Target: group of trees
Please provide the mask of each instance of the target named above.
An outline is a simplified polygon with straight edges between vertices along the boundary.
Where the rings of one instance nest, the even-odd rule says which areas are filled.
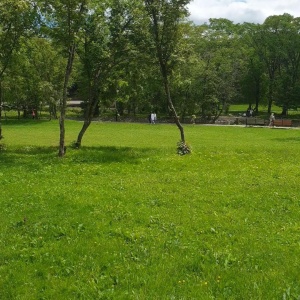
[[[290,109],[296,109],[300,104],[300,19],[287,14],[268,17],[263,24],[236,24],[226,19],[211,19],[208,24],[197,25],[188,21],[187,0],[35,0],[2,0],[0,4],[0,137],[2,136],[1,127],[1,110],[6,106],[12,107],[24,115],[34,109],[38,115],[39,111],[47,107],[51,117],[59,117],[60,131],[60,140],[59,155],[64,156],[64,123],[66,111],[66,105],[71,86],[76,88],[77,96],[85,102],[84,117],[85,121],[77,139],[77,146],[81,145],[82,137],[90,124],[96,110],[112,107],[132,113],[148,113],[152,110],[172,116],[180,132],[181,141],[185,141],[184,132],[179,119],[191,115],[196,115],[213,123],[222,112],[226,111],[231,103],[248,103],[258,114],[260,105],[267,105],[269,114],[274,104],[282,107],[283,116]]]

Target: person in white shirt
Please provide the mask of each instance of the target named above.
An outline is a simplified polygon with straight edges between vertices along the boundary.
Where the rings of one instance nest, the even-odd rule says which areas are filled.
[[[155,124],[157,117],[156,118],[156,113],[152,112],[154,113],[151,113],[151,124]]]
[[[269,121],[270,121],[269,126],[271,126],[269,127],[274,126],[274,122],[275,118],[274,113],[271,113]]]

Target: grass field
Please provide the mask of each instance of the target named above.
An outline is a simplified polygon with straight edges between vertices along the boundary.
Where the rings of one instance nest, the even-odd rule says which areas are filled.
[[[230,106],[228,114],[235,115],[246,113],[247,110],[249,106],[249,104],[234,104]],[[268,109],[267,105],[259,105],[259,111],[258,116],[263,118],[268,119],[270,114],[268,113]],[[288,109],[288,115],[284,118],[295,119],[300,119],[300,117],[299,110],[290,109],[289,111]],[[273,105],[271,111],[279,118],[281,118],[282,108],[275,105]]]
[[[68,149],[64,159],[57,158],[59,132],[57,121],[30,121],[9,121],[3,124],[4,139],[0,144],[0,221],[0,299],[300,299],[300,187],[299,183],[300,131],[283,129],[207,126],[185,126],[186,136],[194,151],[191,155],[181,156],[176,155],[176,143],[180,137],[175,125],[160,125],[117,123],[93,123],[84,138],[82,150]],[[69,120],[66,125],[67,146],[76,139],[81,123]]]

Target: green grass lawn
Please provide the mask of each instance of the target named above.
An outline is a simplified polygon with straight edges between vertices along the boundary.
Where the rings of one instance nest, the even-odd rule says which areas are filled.
[[[117,123],[93,123],[84,138],[82,150],[68,149],[64,159],[57,158],[59,133],[57,121],[30,121],[8,121],[4,123],[0,154],[0,299],[299,299],[300,295],[300,168],[300,130],[282,129],[185,125],[186,137],[193,150],[192,155],[180,156],[176,154],[176,144],[180,134],[174,125],[160,125]],[[75,140],[82,123],[69,120],[66,125],[67,146]]]

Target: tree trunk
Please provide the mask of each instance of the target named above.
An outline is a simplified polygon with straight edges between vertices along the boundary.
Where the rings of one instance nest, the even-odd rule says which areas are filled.
[[[70,11],[69,9],[67,18],[68,24],[68,29],[69,33],[68,36],[70,43],[68,47],[68,59],[66,67],[65,74],[63,90],[63,94],[61,102],[59,124],[60,130],[59,151],[58,155],[59,157],[63,157],[64,156],[66,151],[65,142],[65,123],[66,107],[68,94],[67,93],[68,85],[72,70],[74,59],[76,46],[75,39],[76,34],[80,29],[79,23],[78,25],[77,23],[77,27],[75,32],[72,32],[71,27],[72,19],[71,21],[70,14],[69,16]],[[85,2],[83,1],[80,8],[79,15],[80,15],[84,12],[85,8]]]
[[[268,101],[268,114],[271,114],[272,105],[273,101],[274,93],[274,86],[275,74],[276,66],[274,66],[274,62],[268,69],[269,69],[268,74],[269,72],[269,84]]]
[[[85,120],[83,125],[78,135],[76,143],[76,147],[79,148],[81,147],[82,140],[83,136],[88,128],[91,122],[90,120]]]
[[[57,108],[56,104],[52,103],[50,104],[49,105],[49,120],[53,119],[51,118],[57,119]]]
[[[286,117],[288,114],[288,110],[286,106],[285,105],[282,107],[282,111],[281,115]]]
[[[216,116],[213,117],[212,123],[215,124],[216,121],[220,116],[222,114],[224,105],[222,105],[222,108],[218,110],[218,113],[214,115]]]
[[[185,136],[183,127],[180,122],[179,117],[177,114],[176,110],[174,106],[171,98],[170,93],[169,87],[168,80],[165,80],[165,89],[167,94],[167,98],[169,110],[170,110],[174,118],[176,124],[180,132],[181,141],[184,143],[185,143]]]
[[[69,53],[68,60],[66,68],[65,75],[63,91],[63,95],[60,110],[61,108],[59,122],[60,132],[59,151],[58,155],[59,157],[63,157],[64,156],[66,151],[65,142],[65,116],[66,112],[67,94],[67,90],[70,77],[72,71],[72,67],[74,59],[75,49],[75,42],[74,42],[70,45],[69,49]]]
[[[3,138],[2,133],[2,83],[0,80],[0,140]]]
[[[79,148],[81,147],[82,139],[86,131],[90,125],[91,123],[92,118],[94,114],[94,112],[98,104],[98,98],[94,96],[92,99],[93,100],[89,102],[86,110],[84,123],[78,135],[76,143],[76,147]]]
[[[166,93],[168,105],[168,107],[174,118],[176,124],[180,132],[181,141],[184,143],[185,143],[185,138],[184,129],[180,122],[179,117],[173,104],[170,93],[170,89],[169,85],[168,76],[166,70],[166,68],[163,63],[161,63],[161,67],[163,78],[165,91]]]
[[[272,113],[271,112],[273,99],[273,89],[272,82],[269,87],[268,102],[268,114]]]
[[[255,101],[255,105],[254,112],[255,110],[255,115],[258,115],[259,110],[258,106],[259,108],[260,94],[260,81],[258,80],[256,80],[256,86]]]
[[[146,1],[146,5],[150,10],[150,14],[153,21],[153,29],[154,39],[156,46],[156,54],[158,59],[163,80],[164,87],[167,98],[168,107],[174,118],[176,124],[180,132],[181,142],[185,143],[185,139],[184,130],[181,124],[175,108],[172,101],[170,93],[169,80],[168,81],[169,76],[168,67],[167,62],[168,64],[168,59],[170,52],[167,56],[162,53],[169,47],[165,47],[162,43],[162,38],[159,33],[160,31],[161,25],[158,18],[159,12],[155,8],[151,7],[152,1]],[[166,24],[164,22],[163,26]]]

